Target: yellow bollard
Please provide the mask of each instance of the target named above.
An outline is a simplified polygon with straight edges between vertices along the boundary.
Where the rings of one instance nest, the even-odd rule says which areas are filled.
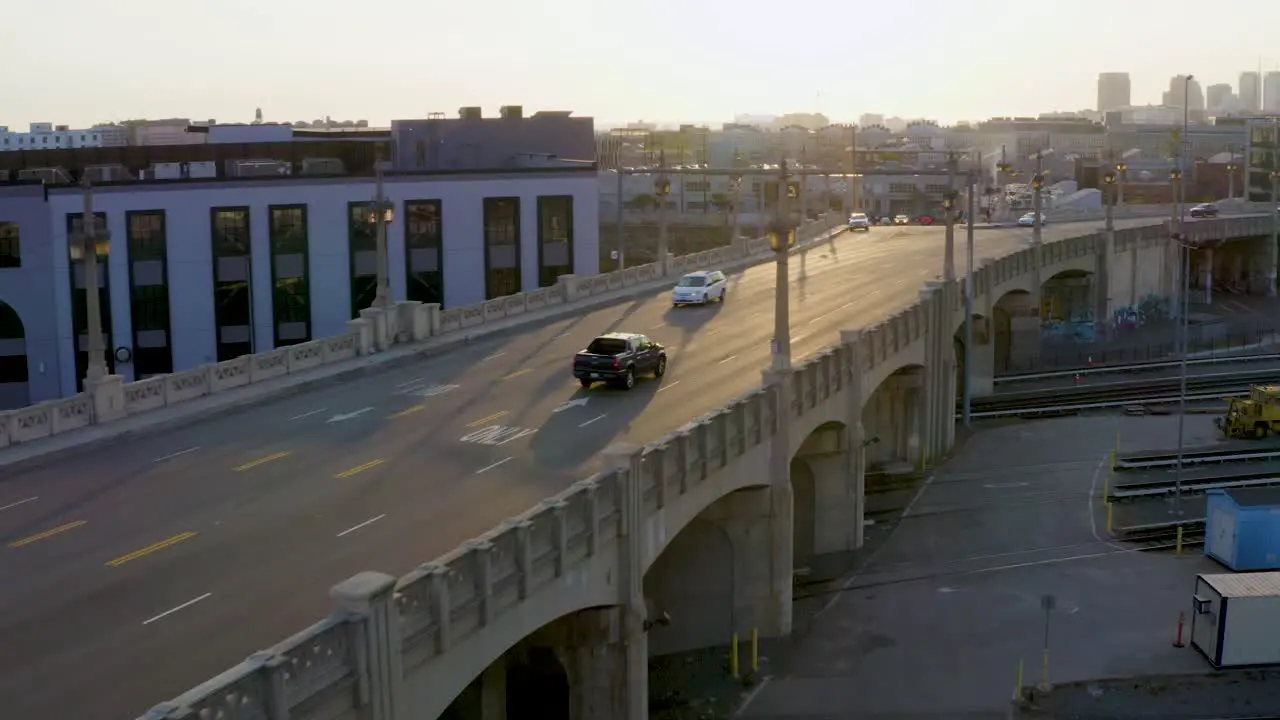
[[[1103,498],[1105,502],[1110,502],[1109,497],[1109,487],[1111,476],[1110,472],[1104,479]]]
[[[1109,534],[1114,534],[1114,508],[1112,502],[1106,502],[1106,529]]]
[[[1015,688],[1014,689],[1012,699],[1015,703],[1021,699],[1024,678],[1024,663],[1023,659],[1019,659],[1017,667]]]
[[[733,633],[731,640],[730,657],[730,668],[731,676],[736,679],[740,677],[739,666],[739,639],[737,633]]]
[[[1179,525],[1176,532],[1176,540],[1175,553],[1182,556],[1183,550],[1184,530],[1183,526]]]
[[[758,672],[759,666],[759,653],[758,630],[753,627],[751,631],[751,669],[752,673]]]

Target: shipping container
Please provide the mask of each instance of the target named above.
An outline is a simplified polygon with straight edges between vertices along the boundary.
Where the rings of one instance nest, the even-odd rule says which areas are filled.
[[[1238,667],[1280,664],[1280,580],[1280,571],[1242,574],[1201,574],[1196,579],[1191,626],[1191,643],[1216,668]]]
[[[1247,488],[1227,490],[1211,490],[1207,492],[1205,539],[1205,554],[1233,571],[1280,570],[1280,488]]]

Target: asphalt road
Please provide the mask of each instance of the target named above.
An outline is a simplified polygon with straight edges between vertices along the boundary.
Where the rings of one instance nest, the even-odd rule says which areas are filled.
[[[726,304],[673,310],[666,292],[473,346],[428,361],[209,419],[204,422],[0,474],[0,655],[0,716],[130,718],[303,628],[330,610],[326,592],[335,583],[363,569],[402,574],[601,469],[600,451],[615,441],[648,442],[758,385],[771,338],[774,268],[766,264],[732,276]],[[876,228],[792,259],[793,353],[797,359],[837,342],[839,329],[874,323],[915,300],[923,283],[941,273],[942,229]],[[580,389],[570,375],[570,356],[597,334],[612,330],[642,331],[669,346],[670,366],[663,381],[642,380],[632,392]],[[980,231],[976,258],[1001,254],[1027,244],[1029,229]],[[1047,226],[1045,240],[1082,233],[1097,222]]]

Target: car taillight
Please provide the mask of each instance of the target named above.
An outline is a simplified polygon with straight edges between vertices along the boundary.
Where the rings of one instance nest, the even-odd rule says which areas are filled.
[[[621,362],[619,358],[614,358],[613,363],[613,370],[621,370]]]

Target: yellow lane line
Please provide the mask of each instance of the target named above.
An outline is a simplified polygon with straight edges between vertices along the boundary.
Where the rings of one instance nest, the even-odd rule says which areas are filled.
[[[507,375],[502,378],[504,380],[510,380],[533,372],[533,368],[526,368]]]
[[[235,472],[242,472],[264,464],[278,460],[292,455],[290,451],[282,451],[259,458],[248,462],[234,468]]]
[[[186,541],[198,536],[196,532],[187,531],[122,556],[116,558],[105,563],[107,567],[118,567],[124,564]]]
[[[478,419],[467,424],[467,427],[480,427],[509,414],[509,411],[503,410],[482,418]]]
[[[377,459],[349,469],[339,473],[333,477],[337,479],[345,479],[383,464],[385,461],[381,459]]]
[[[87,521],[74,521],[24,538],[13,542],[9,543],[10,548],[19,548],[38,541],[60,534],[79,527],[85,525]]]
[[[393,414],[389,416],[389,419],[398,419],[418,412],[425,409],[426,405],[415,405]]]

